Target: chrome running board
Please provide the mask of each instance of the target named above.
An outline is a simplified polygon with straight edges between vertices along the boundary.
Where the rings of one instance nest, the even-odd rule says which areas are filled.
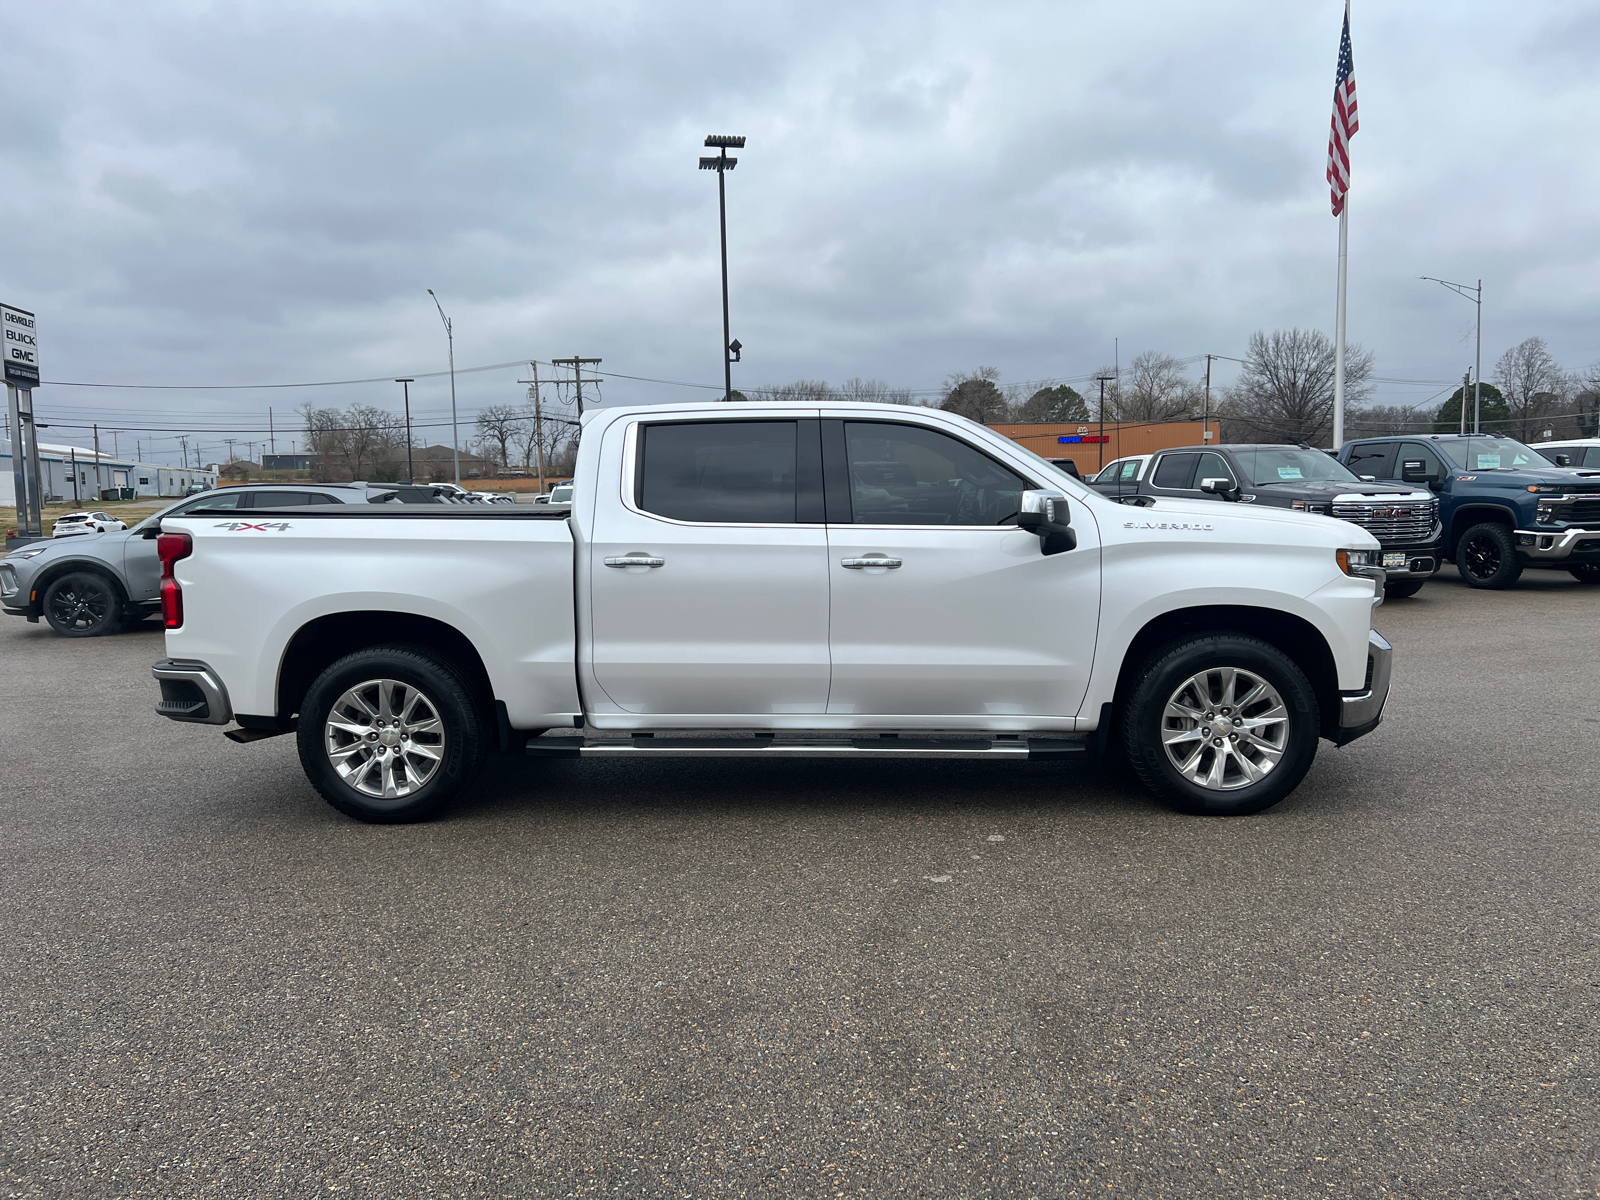
[[[1084,754],[1087,744],[1084,738],[1048,738],[1015,736],[973,737],[916,737],[889,735],[870,737],[807,738],[794,739],[762,735],[751,737],[662,737],[641,733],[630,737],[595,738],[576,735],[546,735],[530,739],[526,745],[527,756],[546,758],[633,757],[854,758],[1014,759],[1027,760],[1074,758]]]

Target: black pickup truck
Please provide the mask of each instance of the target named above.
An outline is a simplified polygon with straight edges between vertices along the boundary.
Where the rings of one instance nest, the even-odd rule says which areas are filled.
[[[1122,502],[1140,504],[1163,497],[1202,498],[1279,507],[1347,520],[1366,529],[1379,540],[1388,598],[1413,596],[1441,565],[1438,501],[1431,492],[1405,484],[1383,483],[1357,476],[1327,453],[1302,445],[1231,444],[1172,448],[1158,452],[1137,479],[1090,483],[1095,489]]]

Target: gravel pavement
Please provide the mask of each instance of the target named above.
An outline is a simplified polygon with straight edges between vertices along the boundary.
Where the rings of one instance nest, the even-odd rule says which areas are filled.
[[[371,828],[340,817],[303,782],[291,738],[242,745],[153,715],[158,628],[73,643],[11,617],[0,621],[0,1197],[1081,1196],[1575,1197],[1600,1195],[1600,932],[1597,904],[1600,589],[1533,571],[1510,593],[1468,592],[1449,569],[1417,598],[1381,608],[1376,622],[1397,646],[1395,687],[1384,726],[1341,752],[1326,745],[1298,794],[1258,818],[1206,821],[1165,812],[1115,772],[1034,763],[493,762],[471,800],[429,825]]]

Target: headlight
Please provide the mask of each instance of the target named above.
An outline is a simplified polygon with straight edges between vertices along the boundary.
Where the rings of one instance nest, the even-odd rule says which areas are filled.
[[[1375,565],[1375,552],[1367,549],[1353,550],[1340,549],[1335,554],[1341,570],[1348,575],[1359,576],[1368,574]]]
[[[1555,506],[1547,503],[1541,503],[1537,506],[1536,513],[1536,521],[1539,523],[1553,523],[1555,520]]]
[[[29,559],[43,553],[48,548],[48,545],[39,545],[12,552],[7,558],[13,561]]]

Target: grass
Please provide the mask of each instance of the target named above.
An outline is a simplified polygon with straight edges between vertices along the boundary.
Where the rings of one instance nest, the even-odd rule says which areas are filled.
[[[49,536],[55,519],[67,513],[85,511],[100,511],[121,520],[130,527],[151,514],[173,503],[175,498],[149,498],[131,501],[82,504],[46,505],[43,510],[44,533]],[[15,507],[0,507],[0,530],[11,530],[17,526],[17,515]]]

